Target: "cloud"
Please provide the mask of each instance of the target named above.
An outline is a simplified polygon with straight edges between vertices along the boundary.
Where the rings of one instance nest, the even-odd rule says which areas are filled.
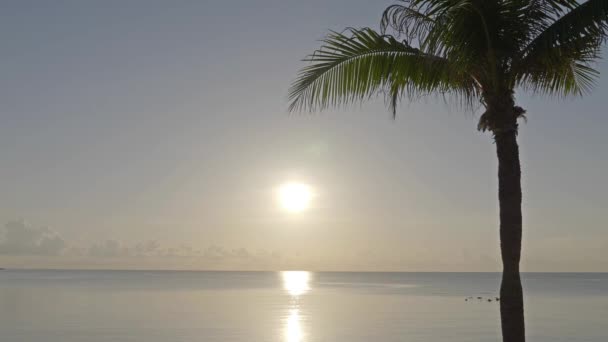
[[[185,245],[181,245],[177,247],[162,247],[160,243],[154,240],[132,244],[126,244],[120,241],[110,239],[105,241],[92,243],[85,254],[92,257],[169,257],[192,256],[197,252],[192,247]]]
[[[255,253],[244,247],[234,248],[228,248],[220,245],[212,244],[202,249],[197,249],[187,244],[183,244],[176,246],[162,246],[159,242],[154,240],[132,244],[126,244],[117,240],[109,240],[92,243],[84,253],[85,256],[100,258],[151,258],[155,257],[168,258],[195,258],[202,262],[212,263],[235,262],[247,262],[275,260],[281,259],[281,255],[275,251],[268,252],[264,250],[260,250]],[[66,254],[76,253],[73,255],[83,255],[82,249],[69,248]]]
[[[0,254],[23,255],[59,255],[66,249],[67,245],[66,241],[56,232],[47,228],[38,228],[28,225],[22,221],[10,221],[4,225],[4,229],[0,243]]]
[[[159,255],[161,252],[161,248],[160,244],[156,241],[146,241],[148,242],[144,242],[136,244],[133,248],[133,255],[138,256],[146,256]]]
[[[21,221],[10,221],[0,228],[0,256],[5,257],[3,263],[14,261],[17,268],[23,265],[18,260],[26,260],[31,263],[29,267],[119,267],[147,268],[152,267],[207,269],[263,269],[267,268],[280,269],[282,264],[301,260],[299,256],[286,257],[274,250],[252,250],[245,247],[236,247],[213,244],[198,247],[194,247],[188,244],[165,245],[161,242],[153,240],[130,243],[114,239],[110,239],[86,242],[68,242],[57,232],[48,228],[38,228]],[[7,259],[7,257],[16,257],[20,259]],[[26,257],[35,257],[28,259],[22,259]]]
[[[245,246],[232,246],[220,244],[209,244],[193,246],[186,243],[178,244],[167,244],[162,241],[123,241],[111,238],[107,239],[83,241],[67,241],[56,231],[46,228],[37,228],[20,221],[11,221],[0,227],[0,255],[3,267],[23,267],[24,263],[29,267],[54,268],[131,268],[142,269],[155,268],[178,269],[212,269],[225,270],[229,269],[248,270],[271,269],[297,269],[312,268],[320,262],[327,263],[331,262],[321,257],[312,258],[308,255],[302,255],[296,251],[290,252],[262,249],[252,249]],[[338,261],[331,264],[334,269],[339,268]],[[355,266],[355,261],[349,262]]]
[[[105,240],[107,241],[92,244],[89,248],[88,255],[95,257],[115,257],[128,256],[130,255],[130,251],[128,247],[123,247],[119,241],[115,240]]]
[[[33,257],[38,257],[39,263],[34,265],[62,265],[57,267],[66,267],[63,265],[79,265],[76,267],[97,267],[102,264],[111,267],[120,267],[120,263],[134,267],[148,267],[153,264],[157,267],[171,267],[180,268],[187,267],[203,269],[249,269],[282,268],[278,265],[289,263],[294,264],[304,259],[296,253],[286,256],[275,250],[253,250],[240,246],[228,246],[213,244],[194,247],[188,244],[166,245],[161,242],[153,240],[134,242],[126,242],[115,239],[109,239],[85,242],[66,241],[60,234],[51,229],[34,227],[21,221],[10,221],[0,228],[0,256]],[[35,260],[33,259],[13,259],[17,260]],[[51,259],[47,256],[58,256]]]

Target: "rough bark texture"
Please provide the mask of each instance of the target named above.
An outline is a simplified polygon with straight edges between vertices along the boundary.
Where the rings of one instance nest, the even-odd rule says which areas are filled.
[[[522,229],[522,213],[521,204],[522,200],[521,183],[521,173],[519,155],[519,150],[517,142],[517,117],[508,129],[494,131],[497,151],[498,163],[500,223],[500,243],[503,266],[503,273],[500,291],[500,307],[503,342],[525,342],[525,336],[523,294],[519,268],[521,251]]]

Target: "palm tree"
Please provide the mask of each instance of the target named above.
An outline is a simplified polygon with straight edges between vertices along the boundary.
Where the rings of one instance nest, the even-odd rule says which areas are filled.
[[[599,58],[601,48],[608,35],[608,0],[589,0],[582,3],[576,0],[398,0],[397,4],[388,7],[383,13],[380,33],[368,28],[332,32],[324,39],[321,47],[304,60],[312,63],[301,70],[289,92],[290,110],[318,110],[365,100],[382,93],[394,116],[398,102],[404,98],[413,99],[429,94],[439,94],[451,102],[473,109],[478,102],[486,111],[479,117],[478,130],[491,132],[496,146],[498,162],[500,225],[500,242],[503,270],[500,292],[500,307],[503,342],[525,342],[523,296],[519,269],[522,235],[522,202],[520,161],[517,139],[519,118],[524,118],[525,110],[515,104],[515,90],[559,96],[583,95],[590,90],[599,74],[591,65]]]

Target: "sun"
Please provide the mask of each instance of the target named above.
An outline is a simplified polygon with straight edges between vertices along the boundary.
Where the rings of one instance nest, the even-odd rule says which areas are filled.
[[[312,197],[312,190],[310,186],[302,183],[287,183],[280,186],[278,193],[279,202],[282,208],[290,212],[301,212],[309,208]]]

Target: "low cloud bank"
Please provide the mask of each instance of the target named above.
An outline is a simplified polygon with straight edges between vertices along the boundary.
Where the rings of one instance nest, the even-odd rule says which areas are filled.
[[[7,255],[47,255],[49,256],[61,254],[67,247],[66,240],[56,232],[48,228],[41,228],[33,227],[21,221],[10,221],[4,225],[4,230],[1,236],[0,243],[0,254]]]
[[[164,246],[156,240],[127,244],[118,240],[110,239],[103,241],[93,242],[89,245],[80,246],[68,243],[59,233],[49,228],[39,228],[22,221],[10,221],[0,228],[0,255],[9,256],[58,256],[96,258],[178,258],[182,257],[195,258],[205,261],[219,263],[227,261],[238,261],[242,262],[255,261],[265,261],[282,259],[278,252],[262,250],[251,251],[246,248],[229,248],[213,244],[202,249],[196,248],[186,244],[175,246]]]

